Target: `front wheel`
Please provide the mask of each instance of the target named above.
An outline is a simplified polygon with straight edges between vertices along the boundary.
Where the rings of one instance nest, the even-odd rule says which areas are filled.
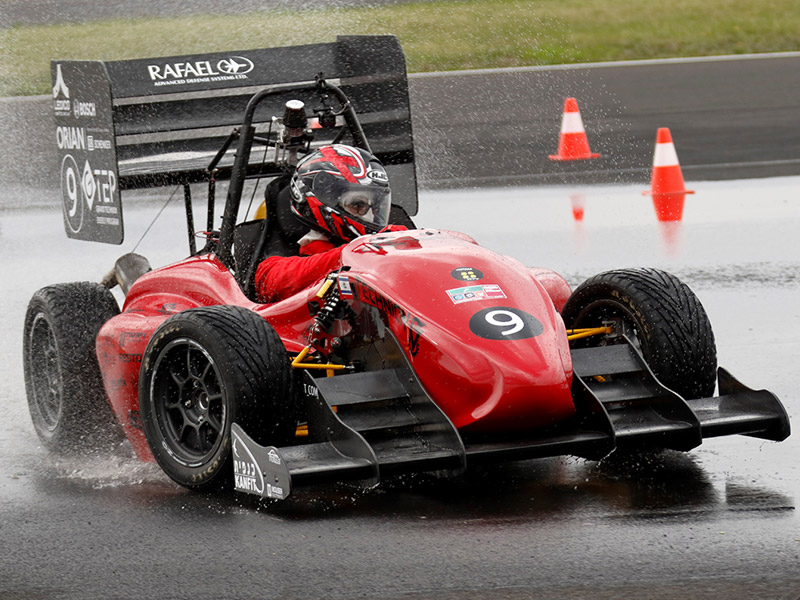
[[[257,442],[266,445],[282,445],[290,441],[295,431],[296,423],[289,362],[282,342],[272,327],[262,318],[252,311],[237,306],[214,306],[188,310],[170,317],[154,333],[144,354],[139,387],[140,410],[145,435],[155,459],[168,476],[184,487],[195,489],[219,487],[232,480],[230,428],[236,421]]]
[[[614,270],[598,274],[581,284],[568,299],[561,313],[567,329],[597,327],[608,321],[615,322],[637,346],[657,378],[666,386],[687,399],[713,396],[716,382],[717,357],[713,331],[705,310],[696,295],[674,275],[660,270],[643,268]],[[608,343],[604,338],[588,338],[573,342],[573,346],[585,346],[594,343]]]

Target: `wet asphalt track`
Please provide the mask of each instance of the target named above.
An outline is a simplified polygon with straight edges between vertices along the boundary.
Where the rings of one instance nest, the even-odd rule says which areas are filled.
[[[42,209],[0,211],[0,254],[3,258],[2,324],[8,338],[0,350],[0,402],[4,408],[0,437],[0,599],[169,598],[382,598],[427,599],[620,598],[761,598],[795,600],[800,597],[800,520],[795,512],[800,489],[798,434],[779,444],[744,438],[713,439],[690,454],[669,453],[635,462],[589,463],[565,457],[496,467],[453,482],[394,481],[366,494],[345,488],[305,489],[284,504],[264,504],[248,497],[196,495],[176,487],[153,466],[137,464],[124,454],[86,459],[51,457],[39,447],[26,413],[21,363],[21,324],[27,300],[35,289],[51,282],[100,277],[139,238],[156,207],[143,203],[127,210],[128,242],[121,248],[66,241],[58,212]],[[658,226],[638,185],[596,186],[583,182],[554,187],[488,188],[477,192],[429,191],[422,195],[418,224],[466,231],[490,248],[516,256],[528,264],[554,267],[574,284],[596,271],[619,266],[652,265],[675,271],[693,287],[706,306],[715,328],[721,362],[748,385],[770,388],[783,399],[797,428],[800,411],[797,388],[800,270],[798,178],[693,183],[682,227],[666,230]],[[443,137],[430,143],[453,157],[472,141],[471,159],[459,159],[442,179],[475,172],[474,161],[489,156],[474,137],[501,126],[516,139],[522,126],[500,116],[454,140],[443,115],[426,111],[427,124],[443,125]],[[171,210],[138,250],[160,265],[182,256],[185,242],[169,242],[172,230],[184,231],[179,215]],[[604,130],[631,140],[632,127],[609,112]],[[793,156],[791,135],[776,136],[776,163]],[[757,132],[762,117],[727,111],[723,115]],[[695,145],[676,137],[682,162],[691,165]],[[587,214],[582,224],[572,221],[570,203],[583,200]],[[776,109],[792,114],[791,88],[785,96],[771,97]],[[15,205],[41,204],[38,190],[15,197]],[[630,168],[646,169],[652,147],[648,142],[639,164]],[[531,156],[554,149],[534,146]]]
[[[24,308],[33,290],[50,282],[98,277],[139,238],[157,205],[133,203],[126,214],[129,241],[121,248],[65,240],[59,214],[49,209],[0,212],[0,242],[7,290],[0,299],[7,340],[0,352],[0,401],[5,408],[0,427],[0,598],[424,598],[786,598],[800,598],[800,520],[795,510],[800,489],[797,435],[780,444],[745,438],[714,439],[689,454],[668,453],[634,462],[591,463],[565,457],[507,465],[477,472],[455,482],[391,481],[376,491],[359,492],[346,488],[307,488],[283,504],[264,504],[251,497],[197,495],[176,487],[152,465],[141,465],[124,455],[86,459],[53,457],[40,448],[28,420],[21,373],[20,332]],[[423,193],[419,224],[467,230],[486,246],[517,256],[527,264],[553,266],[574,283],[601,269],[642,264],[669,268],[688,281],[704,302],[715,327],[721,363],[749,385],[770,388],[782,398],[796,423],[800,414],[795,378],[800,345],[793,333],[800,325],[800,252],[795,236],[800,220],[796,204],[797,177],[736,182],[696,182],[697,195],[688,198],[682,227],[666,230],[657,226],[649,200],[640,196],[641,186],[565,186]],[[170,231],[182,230],[180,210],[170,209],[138,249],[158,265],[182,256],[186,241],[170,241]],[[580,195],[587,209],[583,223],[572,221],[571,204]]]

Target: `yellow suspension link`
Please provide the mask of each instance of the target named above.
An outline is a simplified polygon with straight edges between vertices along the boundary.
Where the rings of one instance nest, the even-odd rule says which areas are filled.
[[[291,365],[292,368],[308,369],[318,369],[327,370],[330,377],[333,371],[344,370],[350,368],[346,365],[330,363],[305,363],[303,361],[309,353],[311,349],[311,346],[307,346],[292,360]]]
[[[603,335],[612,333],[612,326],[606,326],[604,327],[588,328],[574,329],[570,329],[566,331],[569,341],[580,339],[596,335]]]

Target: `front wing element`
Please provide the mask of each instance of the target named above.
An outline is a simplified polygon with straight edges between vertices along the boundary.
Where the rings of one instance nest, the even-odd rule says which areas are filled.
[[[766,390],[755,391],[739,382],[721,367],[718,372],[719,397],[686,400],[661,384],[651,372],[640,353],[629,343],[573,350],[573,397],[577,410],[576,416],[559,425],[523,433],[472,436],[458,432],[421,386],[407,363],[397,368],[316,379],[306,375],[306,402],[309,418],[309,442],[280,448],[259,446],[234,423],[232,429],[235,484],[236,490],[278,500],[288,497],[294,484],[349,480],[368,488],[377,484],[383,476],[412,472],[431,472],[452,476],[460,473],[470,464],[537,458],[568,454],[596,460],[619,448],[691,450],[708,437],[742,434],[780,442],[791,434],[788,415],[778,398]]]
[[[238,424],[233,423],[231,429],[231,437],[234,477],[234,488],[238,491],[256,494],[266,498],[277,499],[285,499],[291,493],[291,477],[279,450],[274,447],[264,447],[259,445],[246,434]]]

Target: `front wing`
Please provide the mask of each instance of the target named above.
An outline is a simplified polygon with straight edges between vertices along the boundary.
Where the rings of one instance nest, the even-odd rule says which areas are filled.
[[[315,379],[308,375],[305,383],[309,438],[306,443],[279,448],[258,446],[235,422],[232,428],[235,489],[267,498],[285,499],[295,485],[336,481],[355,482],[367,488],[378,484],[382,477],[409,472],[433,472],[446,475],[458,475],[470,464],[570,455],[598,460],[618,448],[691,450],[708,437],[741,434],[780,442],[791,434],[788,416],[778,397],[765,390],[756,391],[739,382],[723,368],[718,369],[719,396],[686,400],[660,383],[631,343],[573,350],[573,397],[578,412],[573,418],[556,426],[524,433],[473,437],[459,432],[425,392],[407,362],[396,368]]]

